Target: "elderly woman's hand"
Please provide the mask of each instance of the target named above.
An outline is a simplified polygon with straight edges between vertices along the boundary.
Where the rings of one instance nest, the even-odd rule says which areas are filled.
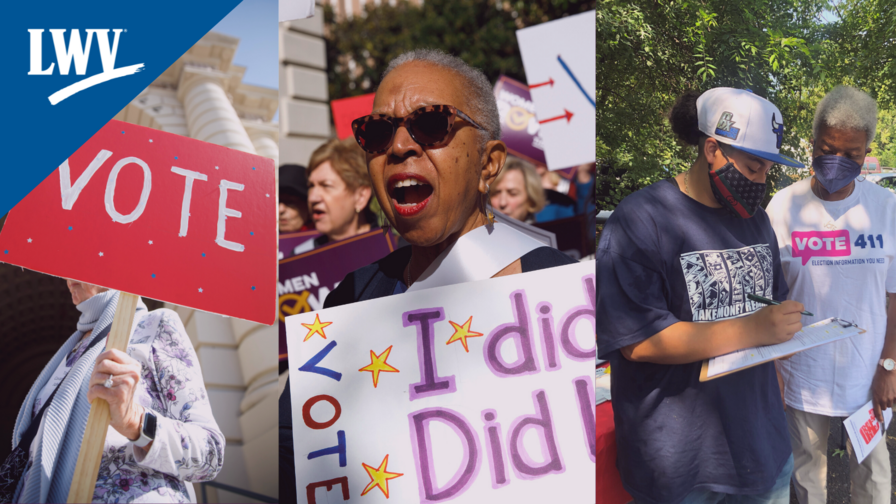
[[[134,393],[140,378],[141,366],[139,362],[129,356],[124,352],[115,349],[103,351],[97,358],[95,367],[91,378],[87,396],[89,403],[98,398],[103,399],[109,403],[111,415],[111,427],[130,440],[139,439],[143,413],[143,407],[134,403]],[[111,374],[112,380],[112,386],[108,388],[104,385]]]

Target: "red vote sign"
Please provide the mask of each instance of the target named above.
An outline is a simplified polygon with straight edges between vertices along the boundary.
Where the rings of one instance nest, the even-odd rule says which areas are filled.
[[[271,325],[276,318],[277,219],[274,164],[270,159],[173,134],[114,120],[109,122],[11,210],[0,236],[0,261],[60,277],[69,278],[193,308]]]

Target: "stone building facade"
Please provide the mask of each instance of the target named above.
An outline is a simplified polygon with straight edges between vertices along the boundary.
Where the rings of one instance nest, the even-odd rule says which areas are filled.
[[[167,304],[180,315],[197,353],[215,417],[226,438],[225,465],[215,481],[272,497],[278,496],[277,425],[277,326],[267,326]],[[211,31],[174,63],[114,118],[271,158],[279,166],[280,128],[272,120],[278,108],[278,90],[245,84],[242,79],[246,69],[232,63],[240,39]],[[252,501],[230,492],[208,488],[209,502],[248,502]],[[276,299],[271,299],[271,310],[276,310]]]
[[[327,69],[324,35],[323,8],[318,4],[314,17],[280,23],[279,31],[280,89],[280,152],[282,164],[298,164],[306,167],[312,151],[335,135],[332,130],[326,69]]]

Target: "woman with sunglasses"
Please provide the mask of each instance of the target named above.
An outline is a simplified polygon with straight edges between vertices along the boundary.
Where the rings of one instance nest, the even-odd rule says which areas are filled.
[[[375,194],[389,222],[412,246],[400,249],[377,263],[352,273],[328,297],[328,307],[382,296],[534,270],[572,262],[566,256],[506,226],[492,223],[491,212],[486,207],[490,189],[506,160],[506,147],[500,140],[500,121],[491,85],[483,74],[457,58],[436,50],[416,50],[403,54],[390,63],[376,93],[373,114],[355,120],[352,125],[356,141],[367,153],[367,164]],[[468,255],[471,250],[489,250],[489,254]]]
[[[618,451],[617,463],[624,487],[640,503],[788,503],[793,457],[774,365],[770,362],[703,382],[699,380],[703,360],[741,349],[789,341],[800,328],[802,304],[789,300],[775,235],[761,204],[766,192],[766,175],[775,162],[797,167],[803,165],[779,153],[783,134],[783,116],[772,103],[745,90],[714,88],[702,94],[690,92],[679,98],[670,114],[671,129],[685,144],[697,146],[698,158],[687,171],[671,179],[662,180],[625,198],[603,228],[597,254],[597,338],[600,358],[609,360],[613,371],[611,385]],[[777,306],[764,306],[746,298],[749,293],[783,302]]]
[[[326,299],[325,308],[417,290],[537,270],[572,263],[569,257],[501,224],[493,224],[486,206],[489,190],[506,159],[506,147],[500,139],[500,122],[491,84],[483,74],[457,58],[436,50],[413,50],[391,61],[376,92],[373,114],[352,122],[356,140],[367,153],[367,165],[376,196],[390,224],[412,245],[400,249],[371,265],[350,273]],[[289,383],[280,398],[280,501],[293,502],[296,496]]]

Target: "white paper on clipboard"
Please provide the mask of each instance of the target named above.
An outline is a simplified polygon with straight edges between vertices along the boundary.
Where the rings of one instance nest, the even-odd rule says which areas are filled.
[[[713,358],[709,359],[707,371],[707,378],[712,378],[716,376],[750,367],[760,363],[779,358],[811,348],[853,336],[863,331],[857,327],[844,327],[832,317],[803,328],[795,334],[791,340],[780,344],[748,348]]]
[[[892,418],[893,414],[892,409],[889,408],[883,411],[885,424],[883,430],[874,416],[873,404],[870,400],[868,403],[844,421],[844,425],[850,439],[859,464],[863,461],[883,438]]]

